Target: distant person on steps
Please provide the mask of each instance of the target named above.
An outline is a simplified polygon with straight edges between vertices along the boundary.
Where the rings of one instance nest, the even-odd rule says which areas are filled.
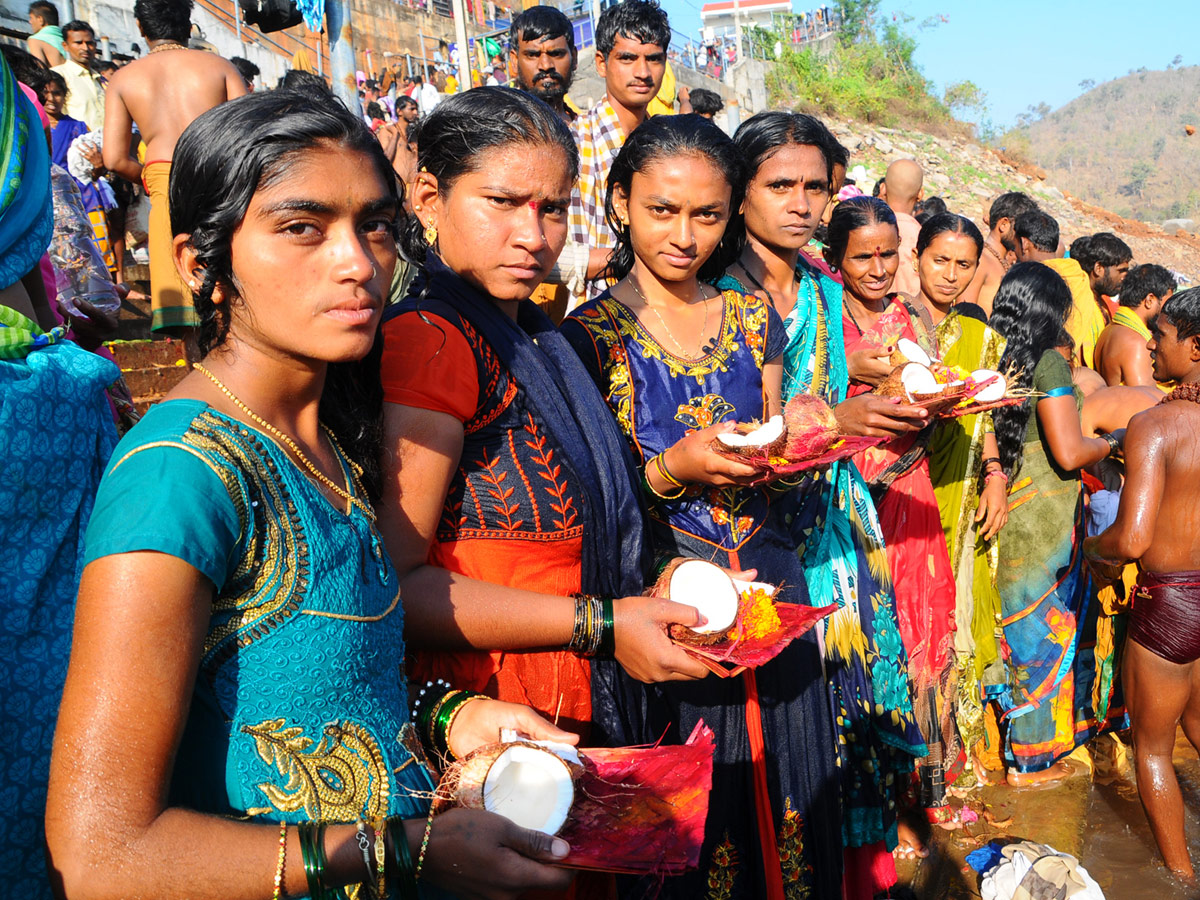
[[[28,19],[31,34],[26,43],[28,52],[51,67],[63,64],[67,59],[63,38],[63,33],[59,27],[59,15],[57,9],[46,0],[33,0],[28,9]]]
[[[137,0],[133,13],[150,49],[148,55],[121,68],[109,82],[104,116],[103,161],[107,168],[130,181],[141,180],[151,200],[148,244],[150,256],[152,330],[179,337],[189,337],[198,322],[190,299],[174,267],[168,197],[169,174],[176,143],[183,130],[202,113],[226,101],[247,94],[245,79],[233,64],[211,53],[186,49],[191,29],[192,0]],[[144,167],[131,157],[132,126],[136,125],[146,148]]]

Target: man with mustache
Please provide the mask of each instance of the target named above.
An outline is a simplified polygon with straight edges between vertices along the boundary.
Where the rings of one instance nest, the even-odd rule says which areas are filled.
[[[578,116],[565,102],[566,94],[571,85],[578,61],[572,24],[568,18],[555,7],[538,5],[526,9],[513,20],[510,30],[510,47],[514,48],[517,60],[515,88],[532,94],[547,103],[568,125],[572,125]]]
[[[612,164],[628,135],[645,120],[648,106],[661,87],[671,33],[667,15],[655,0],[625,0],[604,10],[596,26],[596,70],[606,81],[606,94],[599,103],[579,116],[572,128],[580,153],[580,172],[570,209],[570,241],[590,247],[593,258],[598,250],[609,251],[616,245],[616,239],[605,217],[605,191]],[[607,287],[602,278],[588,282],[586,292],[589,300]],[[589,257],[588,276],[595,279],[592,262]]]

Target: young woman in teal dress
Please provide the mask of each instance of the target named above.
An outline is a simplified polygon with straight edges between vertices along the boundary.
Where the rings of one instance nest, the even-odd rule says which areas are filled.
[[[568,852],[565,843],[480,811],[458,810],[427,819],[431,781],[409,712],[399,582],[376,528],[371,489],[378,486],[378,406],[349,380],[373,345],[393,268],[400,199],[389,165],[364,124],[338,104],[305,93],[279,91],[245,97],[211,110],[188,127],[176,149],[170,195],[177,267],[196,298],[203,362],[118,445],[101,485],[88,531],[71,657],[54,746],[46,820],[52,879],[72,898],[144,895],[198,898],[342,896],[343,886],[382,885],[390,896],[508,897],[530,888],[562,888],[571,876],[548,864]],[[500,726],[573,740],[523,707],[479,699],[438,731],[458,755],[497,737]]]
[[[708,120],[688,116],[652,118],[632,133],[614,163],[609,185],[608,216],[619,236],[612,263],[613,289],[576,310],[561,326],[603,392],[644,473],[654,548],[662,555],[699,557],[733,568],[756,569],[760,579],[780,586],[779,600],[809,603],[805,580],[785,519],[793,505],[789,487],[762,485],[756,470],[713,453],[708,445],[722,430],[779,412],[784,334],[781,319],[759,298],[732,290],[720,292],[703,281],[721,274],[726,226],[741,194],[741,164],[732,142]],[[683,740],[701,718],[717,733],[716,769],[699,871],[666,881],[662,892],[668,897],[790,898],[839,896],[841,884],[841,848],[834,736],[817,643],[811,632],[766,665],[733,678],[648,686],[635,682],[612,664],[593,664],[593,728],[618,743]]]
[[[880,525],[865,484],[850,460],[807,476],[791,524],[813,604],[837,603],[841,609],[823,623],[825,666],[836,721],[847,898],[870,898],[896,881],[890,849],[896,845],[896,787],[911,774],[915,758],[926,752],[908,691],[907,659],[901,641]],[[749,168],[739,223],[741,250],[717,287],[759,294],[783,319],[787,338],[783,354],[782,401],[802,392],[817,395],[833,406],[842,430],[847,434],[898,435],[919,429],[925,411],[866,394],[846,400],[849,379],[884,364],[865,352],[846,357],[842,340],[842,285],[817,272],[801,250],[811,237],[829,201],[834,167],[847,161],[846,152],[819,119],[783,111],[760,113],[741,125],[734,139]]]

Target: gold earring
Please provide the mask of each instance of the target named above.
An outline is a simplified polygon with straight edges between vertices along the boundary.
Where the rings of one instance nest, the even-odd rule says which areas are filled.
[[[422,208],[420,204],[416,204],[415,206],[414,204],[414,210],[417,211],[421,210],[421,208]]]
[[[438,234],[436,226],[432,222],[424,229],[424,237],[428,246],[433,246],[437,240]]]

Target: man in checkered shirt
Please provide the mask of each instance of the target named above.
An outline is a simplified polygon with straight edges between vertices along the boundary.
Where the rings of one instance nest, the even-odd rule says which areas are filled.
[[[571,127],[580,151],[580,175],[572,196],[569,218],[569,242],[559,263],[560,269],[568,266],[571,253],[586,261],[587,275],[593,278],[617,240],[605,217],[605,197],[610,167],[628,135],[646,118],[646,107],[659,91],[665,72],[667,48],[672,37],[667,15],[654,0],[625,0],[603,11],[597,24],[595,66],[606,83],[606,94],[598,104],[581,114]],[[607,288],[603,279],[587,282],[586,299],[592,298]]]

